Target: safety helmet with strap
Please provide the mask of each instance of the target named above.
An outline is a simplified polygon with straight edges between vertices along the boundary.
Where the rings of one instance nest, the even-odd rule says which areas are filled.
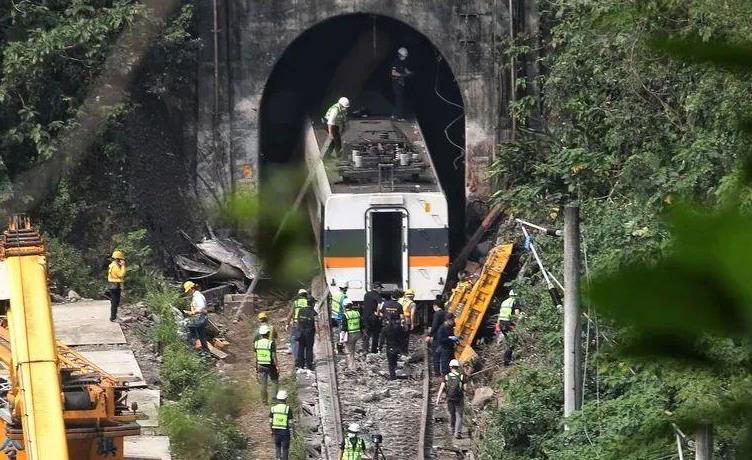
[[[289,405],[282,403],[271,406],[272,430],[289,430]]]

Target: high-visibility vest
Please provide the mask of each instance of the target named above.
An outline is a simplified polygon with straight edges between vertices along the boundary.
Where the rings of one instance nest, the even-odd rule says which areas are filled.
[[[361,460],[363,454],[365,450],[365,443],[363,439],[356,437],[353,443],[353,438],[349,439],[345,439],[344,443],[345,445],[342,455],[342,460]]]
[[[454,371],[450,371],[445,377],[445,381],[448,383],[451,379],[458,379],[458,386],[460,390],[464,389],[464,377],[465,377],[464,373],[462,373]]]
[[[340,319],[342,315],[343,309],[343,304],[346,297],[346,293],[340,292],[332,296],[330,308],[331,318]]]
[[[293,318],[296,322],[297,321],[300,310],[308,306],[308,302],[307,298],[299,298],[294,300],[292,305],[293,311]]]
[[[516,302],[516,298],[510,297],[503,301],[500,308],[499,317],[499,321],[512,321],[512,313]]]
[[[411,315],[411,306],[414,302],[413,300],[408,298],[409,297],[403,297],[398,300],[398,302],[402,307],[403,315],[408,319]]]
[[[256,358],[257,364],[262,365],[272,365],[272,351],[273,341],[265,338],[261,338],[254,343],[254,349],[256,354]]]
[[[354,310],[350,310],[345,313],[346,323],[346,332],[357,332],[361,331],[361,316],[359,312]]]
[[[328,109],[325,115],[325,119],[328,121],[333,114],[334,116],[335,126],[343,127],[346,120],[346,109],[338,103],[335,103]]]
[[[275,405],[271,407],[272,429],[275,430],[289,430],[289,406],[283,403]]]

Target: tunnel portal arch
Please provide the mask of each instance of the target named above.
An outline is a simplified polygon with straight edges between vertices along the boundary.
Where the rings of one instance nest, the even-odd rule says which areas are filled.
[[[464,236],[465,189],[464,132],[464,102],[461,89],[447,60],[429,38],[406,23],[385,16],[355,13],[330,18],[309,28],[292,41],[276,61],[265,84],[259,110],[259,188],[280,165],[302,164],[302,146],[300,141],[304,120],[321,116],[329,105],[343,95],[351,99],[352,109],[378,115],[388,115],[393,112],[392,89],[389,74],[397,49],[404,46],[409,52],[407,63],[416,75],[408,80],[408,110],[420,124],[450,208],[450,224],[452,247],[458,248]]]

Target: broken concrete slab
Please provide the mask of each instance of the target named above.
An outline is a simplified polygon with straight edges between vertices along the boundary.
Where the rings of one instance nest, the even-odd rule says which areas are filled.
[[[107,350],[105,351],[91,351],[81,352],[81,354],[106,372],[119,379],[128,383],[129,387],[146,387],[142,372],[132,350]]]
[[[128,404],[137,403],[138,407],[137,411],[139,415],[137,423],[143,427],[155,427],[159,426],[158,414],[160,405],[160,399],[161,391],[157,389],[152,389],[141,388],[137,389],[133,389],[128,392]]]
[[[163,436],[131,436],[124,439],[124,450],[125,460],[171,460],[169,437]]]
[[[116,344],[127,343],[119,323],[109,321],[110,307],[109,301],[80,301],[72,304],[52,305],[52,311],[57,339],[67,345],[71,346],[101,344]]]

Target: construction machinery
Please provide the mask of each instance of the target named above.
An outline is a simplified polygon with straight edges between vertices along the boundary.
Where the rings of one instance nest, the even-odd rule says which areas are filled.
[[[503,272],[512,253],[513,244],[497,245],[489,252],[478,279],[475,283],[464,281],[460,282],[452,292],[448,305],[447,310],[455,315],[455,324],[454,333],[459,339],[455,347],[455,357],[466,364],[476,356],[472,346],[478,331],[482,327],[484,317],[500,281]]]
[[[32,228],[29,218],[14,217],[0,239],[0,259],[3,263],[5,279],[0,279],[0,284],[6,285],[10,301],[0,313],[0,437],[0,460],[124,460],[123,437],[140,434],[140,427],[136,422],[135,408],[127,407],[127,386],[63,344],[56,342],[48,292],[45,247],[38,231]]]

